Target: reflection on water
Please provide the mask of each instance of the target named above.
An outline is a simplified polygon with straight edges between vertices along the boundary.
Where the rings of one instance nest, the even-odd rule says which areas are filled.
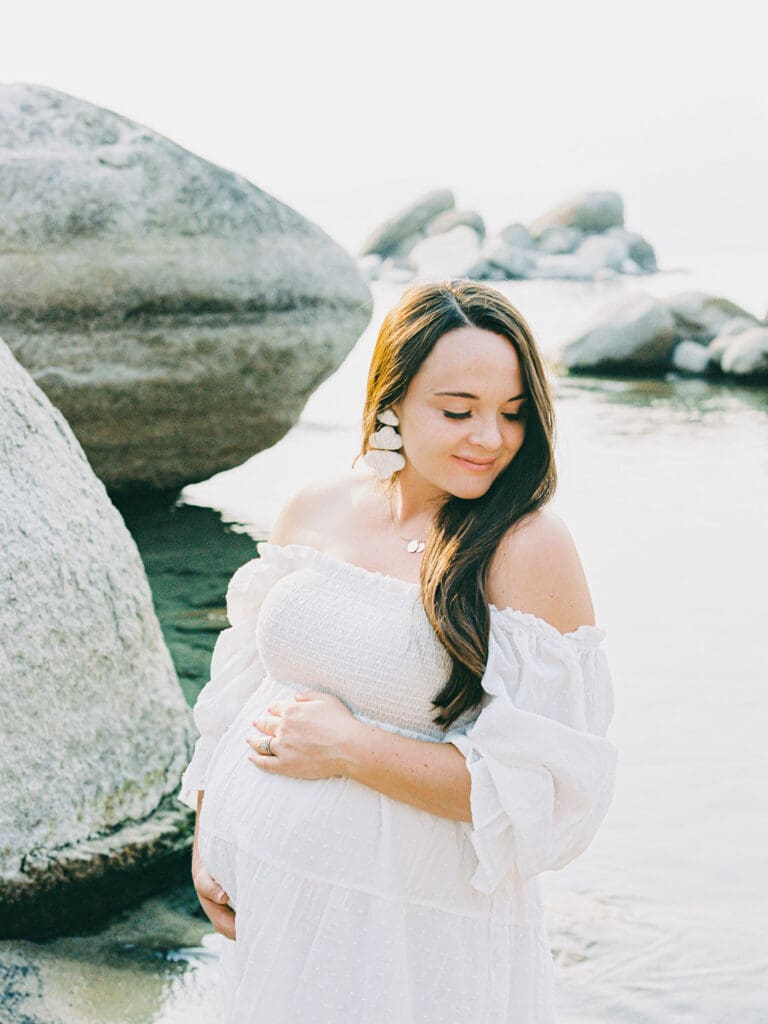
[[[94,933],[39,942],[5,941],[0,944],[0,978],[3,984],[0,1017],[4,1024],[161,1024],[218,1024],[220,1001],[218,966],[220,936],[211,933],[190,886],[184,885],[116,916],[108,927]]]

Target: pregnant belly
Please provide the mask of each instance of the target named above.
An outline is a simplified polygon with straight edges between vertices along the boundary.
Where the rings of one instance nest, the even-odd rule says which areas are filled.
[[[410,899],[487,912],[489,899],[471,888],[469,881],[477,864],[464,825],[397,801],[346,777],[307,780],[265,772],[247,760],[251,749],[245,742],[254,718],[279,695],[271,685],[256,692],[221,741],[209,768],[199,828],[199,847],[202,863],[228,892],[236,908],[239,865],[252,864],[254,858],[293,873],[400,901]]]

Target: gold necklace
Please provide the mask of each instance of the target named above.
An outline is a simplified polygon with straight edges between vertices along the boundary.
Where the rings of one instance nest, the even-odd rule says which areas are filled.
[[[396,523],[392,507],[391,493],[388,493],[388,499],[390,518],[394,529],[400,539],[406,542],[406,548],[409,553],[422,553],[425,549],[425,542],[415,538],[409,539],[400,535]]]

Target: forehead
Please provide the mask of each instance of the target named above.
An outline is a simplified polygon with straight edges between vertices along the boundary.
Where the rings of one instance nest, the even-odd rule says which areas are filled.
[[[447,388],[473,391],[478,394],[483,390],[487,393],[504,392],[506,396],[514,394],[521,390],[521,366],[515,347],[508,338],[477,327],[463,327],[446,333],[439,339],[413,379],[419,390],[429,391]]]

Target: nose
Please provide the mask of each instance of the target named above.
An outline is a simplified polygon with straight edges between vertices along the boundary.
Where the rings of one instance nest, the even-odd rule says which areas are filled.
[[[497,452],[502,444],[502,436],[495,416],[483,417],[479,416],[470,421],[472,426],[469,437],[470,442],[491,452]]]

